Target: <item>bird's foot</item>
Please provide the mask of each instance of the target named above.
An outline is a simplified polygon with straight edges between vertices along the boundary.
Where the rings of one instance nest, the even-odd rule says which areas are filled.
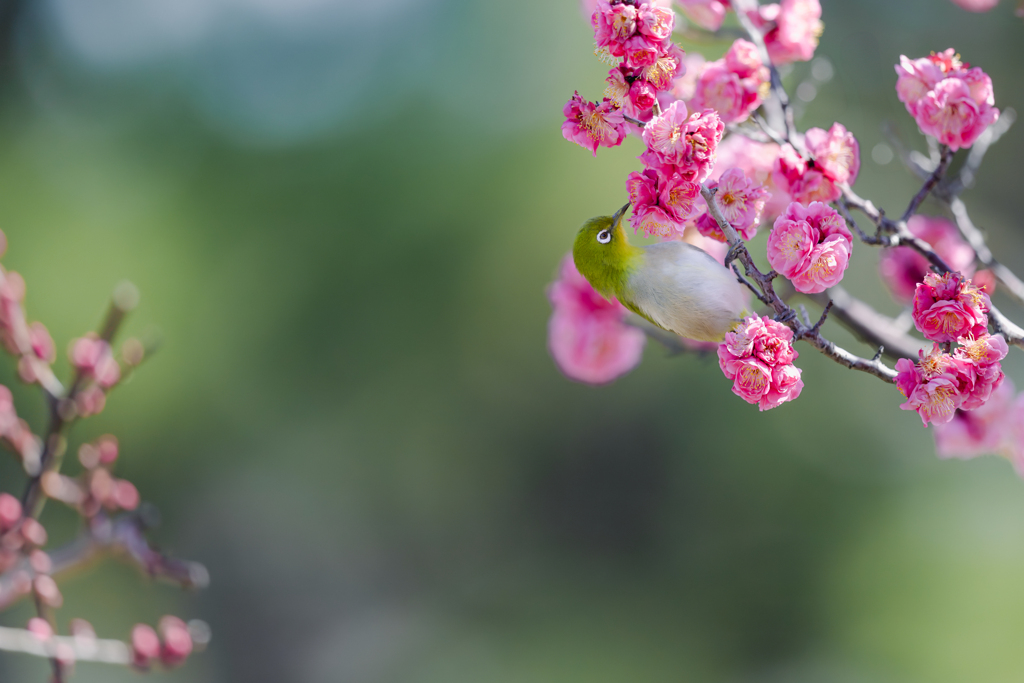
[[[724,264],[727,269],[732,262],[738,258],[743,247],[743,243],[739,242],[730,248],[724,258]]]

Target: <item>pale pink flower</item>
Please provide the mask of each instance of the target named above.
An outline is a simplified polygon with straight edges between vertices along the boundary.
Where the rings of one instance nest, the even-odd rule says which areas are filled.
[[[721,26],[728,8],[728,3],[720,0],[677,0],[683,12],[688,18],[701,27],[711,31],[717,31]]]
[[[787,326],[765,317],[751,316],[740,322],[734,330],[728,333],[718,349],[720,367],[728,379],[733,380],[733,392],[749,403],[757,403],[761,411],[768,410],[798,397],[803,387],[800,377],[801,371],[791,364],[799,355],[792,347],[793,333]]]
[[[989,11],[998,5],[999,0],[952,0],[955,4],[968,11],[980,13]]]
[[[670,38],[674,29],[675,15],[671,9],[648,3],[638,5],[637,20],[637,27],[639,32],[651,39],[660,43]]]
[[[821,21],[821,8],[819,0],[784,0],[779,4],[762,5],[748,14],[754,24],[763,31],[766,45],[772,62],[778,66],[796,61],[809,61],[813,56],[824,27]]]
[[[716,200],[725,218],[744,240],[750,240],[756,235],[765,203],[770,196],[766,189],[754,180],[746,177],[742,169],[730,168],[723,173],[718,181],[709,185],[717,188]],[[726,238],[716,220],[706,212],[698,218],[696,226],[703,235],[724,242]]]
[[[994,94],[991,78],[979,68],[971,68],[960,60],[952,47],[940,53],[914,60],[901,55],[899,64],[895,66],[898,77],[896,88],[898,96],[924,133],[934,137],[954,150],[970,146],[984,130],[998,119],[999,110],[994,107]]]
[[[927,242],[951,269],[963,273],[969,277],[974,275],[975,253],[968,243],[962,238],[956,226],[945,218],[918,214],[909,219],[908,226],[911,233]],[[908,303],[913,300],[917,284],[923,281],[925,275],[931,272],[928,260],[910,247],[898,247],[882,250],[879,267],[880,275],[896,299]],[[985,291],[991,293],[992,289],[986,286]],[[976,277],[975,284],[981,286]]]
[[[669,89],[659,94],[659,99],[662,109],[667,109],[674,101],[688,101],[694,96],[698,79],[707,61],[701,53],[691,52],[685,55],[680,73],[673,81]]]
[[[923,133],[934,136],[939,142],[948,145],[952,151],[971,146],[986,128],[998,119],[999,111],[989,104],[976,102],[967,81],[948,78],[940,82],[920,101],[916,120]]]
[[[716,112],[709,109],[687,116],[686,104],[678,100],[646,124],[643,134],[643,139],[649,150],[661,164],[678,166],[680,175],[701,182],[705,181],[714,165],[717,148],[724,131],[724,124]]]
[[[859,169],[859,146],[854,136],[841,124],[836,122],[827,132],[819,128],[810,128],[805,135],[805,144],[815,163],[830,180],[838,184],[855,184]]]
[[[696,109],[710,108],[715,109],[726,123],[743,121],[758,107],[768,91],[769,71],[761,62],[755,46],[746,40],[737,39],[722,59],[707,64],[700,73],[691,105]]]
[[[792,280],[795,290],[805,293],[819,293],[839,283],[842,279],[849,262],[851,247],[850,242],[838,236],[832,236],[827,238],[813,249],[809,257],[809,262],[805,269]]]
[[[564,107],[563,112],[566,118],[562,125],[563,138],[590,150],[595,157],[598,146],[611,147],[620,145],[626,136],[625,123],[622,112],[612,101],[606,98],[601,104],[584,101],[577,92]]]
[[[767,255],[772,268],[790,280],[794,278],[808,267],[813,250],[818,242],[818,234],[807,221],[790,219],[782,215],[775,222],[767,243]]]
[[[607,383],[630,371],[640,362],[646,337],[642,331],[623,322],[629,311],[616,300],[607,300],[594,290],[576,268],[570,254],[563,261],[558,279],[549,290],[549,297],[554,308],[549,323],[549,349],[561,371],[572,379],[591,384]]]
[[[717,180],[725,170],[734,167],[740,168],[748,178],[752,179],[765,188],[769,195],[764,207],[762,220],[772,220],[784,211],[792,200],[787,193],[778,187],[772,178],[772,171],[775,161],[780,153],[780,146],[774,143],[762,143],[754,141],[742,135],[728,135],[718,147],[716,165],[708,179]]]
[[[949,422],[932,426],[938,458],[970,459],[985,454],[999,454],[1011,457],[1022,449],[1015,437],[1014,423],[1018,420],[1020,400],[1016,400],[1014,384],[1008,379],[993,391],[988,401],[981,406],[971,411],[958,410]]]
[[[962,337],[980,338],[987,333],[989,302],[988,296],[972,284],[969,278],[956,272],[939,275],[931,272],[925,276],[923,282],[917,285],[913,306],[913,317],[916,328],[928,339],[937,342],[953,342]]]

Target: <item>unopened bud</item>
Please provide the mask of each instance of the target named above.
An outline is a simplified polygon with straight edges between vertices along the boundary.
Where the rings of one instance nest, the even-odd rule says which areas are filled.
[[[33,583],[33,590],[42,602],[47,605],[54,608],[59,608],[63,603],[63,597],[54,579],[47,575],[41,575],[36,577]]]
[[[187,625],[179,618],[171,615],[163,616],[158,625],[158,629],[162,637],[163,643],[161,650],[160,657],[163,664],[168,667],[174,667],[184,662],[192,652],[193,644]]]
[[[131,636],[132,657],[134,666],[141,669],[148,669],[153,660],[159,657],[161,648],[159,639],[154,629],[147,624],[136,624],[133,628]]]
[[[7,493],[0,493],[0,531],[5,531],[13,527],[21,517],[22,509],[20,502],[13,496]]]
[[[39,617],[33,617],[28,621],[27,628],[28,631],[41,640],[45,641],[50,639],[54,634],[51,626],[46,620]]]
[[[37,547],[42,547],[46,545],[48,537],[47,533],[43,525],[33,518],[27,516],[22,523],[20,533],[26,542]]]

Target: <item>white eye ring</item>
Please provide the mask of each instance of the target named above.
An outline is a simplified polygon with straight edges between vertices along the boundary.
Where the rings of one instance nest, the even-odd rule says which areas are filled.
[[[610,231],[606,229],[599,232],[597,236],[597,241],[602,244],[608,244],[611,240],[611,236]]]

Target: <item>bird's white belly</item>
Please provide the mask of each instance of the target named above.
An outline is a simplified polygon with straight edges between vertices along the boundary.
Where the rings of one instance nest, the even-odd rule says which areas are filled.
[[[682,242],[667,242],[646,247],[644,266],[633,272],[627,284],[627,291],[633,303],[658,325],[687,338],[705,341],[720,341],[742,315],[746,307],[746,294],[733,274],[702,250]]]

